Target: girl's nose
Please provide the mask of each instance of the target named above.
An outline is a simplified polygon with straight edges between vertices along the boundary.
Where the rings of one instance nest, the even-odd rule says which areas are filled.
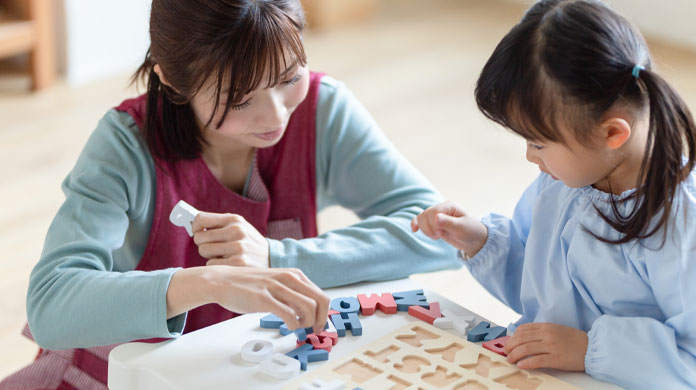
[[[526,151],[526,159],[531,163],[533,163],[539,165],[539,160],[537,156],[535,155],[534,150],[533,148],[528,145]]]

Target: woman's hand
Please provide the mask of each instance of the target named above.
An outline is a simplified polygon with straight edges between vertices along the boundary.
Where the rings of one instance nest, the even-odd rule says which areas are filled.
[[[312,326],[315,332],[321,332],[326,324],[330,300],[328,296],[298,269],[269,269],[221,266],[212,266],[187,268],[177,271],[172,277],[167,294],[167,318],[171,318],[199,306],[210,303],[216,303],[228,310],[240,313],[263,312],[271,312],[281,318],[290,329]]]
[[[465,213],[460,206],[450,201],[446,201],[430,207],[413,219],[411,223],[411,227],[414,232],[420,230],[427,236],[435,240],[442,239],[456,248],[462,250],[470,257],[474,256],[484,245],[487,239],[488,232],[486,227],[481,222]]]
[[[198,245],[200,256],[209,259],[206,265],[222,265],[269,268],[269,251],[267,239],[260,234],[256,228],[239,215],[233,214],[222,214],[202,212],[194,220],[192,226],[194,242]]]
[[[507,355],[507,362],[516,363],[520,369],[552,368],[569,371],[585,371],[584,361],[588,346],[588,337],[586,332],[570,327],[549,323],[531,323],[520,325],[515,332],[508,340],[504,349]]]

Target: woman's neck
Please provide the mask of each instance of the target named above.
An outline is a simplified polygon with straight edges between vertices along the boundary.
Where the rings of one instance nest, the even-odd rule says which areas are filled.
[[[215,134],[206,134],[207,145],[203,145],[202,158],[213,175],[226,187],[238,193],[242,193],[255,153],[254,147],[233,141]]]

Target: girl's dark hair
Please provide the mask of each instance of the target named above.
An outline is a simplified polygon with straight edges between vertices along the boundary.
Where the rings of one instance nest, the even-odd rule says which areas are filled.
[[[213,80],[215,87],[215,109],[205,126],[210,125],[222,100],[221,94],[226,94],[226,104],[221,119],[215,125],[219,127],[232,107],[240,102],[245,95],[259,87],[260,83],[267,77],[267,88],[276,85],[282,81],[284,71],[296,62],[302,67],[307,63],[301,36],[305,26],[305,15],[299,0],[153,0],[150,19],[151,45],[144,62],[133,76],[134,81],[143,80],[147,86],[147,110],[142,133],[152,155],[165,160],[189,159],[199,157],[204,140],[190,104],[192,97],[198,93],[208,80]],[[159,65],[169,86],[164,85],[154,70],[155,63]]]
[[[651,236],[667,225],[678,186],[694,169],[696,129],[692,115],[678,94],[658,75],[651,70],[651,58],[646,44],[640,33],[624,18],[598,0],[542,0],[533,5],[498,45],[484,67],[478,80],[475,95],[480,110],[489,118],[529,140],[565,142],[559,126],[561,122],[569,126],[578,141],[587,142],[594,127],[612,106],[621,105],[639,114],[649,110],[649,126],[645,156],[640,171],[636,191],[629,196],[619,200],[612,197],[613,216],[606,215],[597,209],[602,218],[622,235],[618,240],[609,240],[590,233],[604,242],[619,244]],[[635,199],[633,209],[625,215],[620,212],[617,203]],[[645,68],[634,78],[633,71],[636,64]]]

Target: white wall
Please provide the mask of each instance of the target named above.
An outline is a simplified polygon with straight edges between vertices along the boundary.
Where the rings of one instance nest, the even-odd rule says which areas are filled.
[[[659,39],[677,44],[696,48],[696,0],[604,0],[615,8],[619,12],[637,25],[640,30],[646,37]],[[534,0],[511,0],[519,3],[532,4]]]
[[[669,41],[679,44],[696,48],[696,1],[692,0],[609,0],[610,4],[614,5],[615,9],[637,25],[644,35]]]
[[[58,0],[59,17],[57,32],[59,36],[65,36],[64,48],[59,42],[58,59],[70,85],[77,85],[113,75],[131,72],[140,64],[149,45],[149,36],[148,32],[150,0]],[[696,48],[696,0],[607,0],[620,12],[636,23],[643,33],[648,36]],[[509,0],[529,4],[534,0]]]
[[[63,51],[65,57],[59,56],[59,61],[63,62],[68,83],[72,85],[79,85],[111,75],[132,72],[140,65],[149,46],[149,15],[151,0],[62,0],[64,4],[62,11],[65,24],[58,27],[59,34],[65,34],[65,48],[59,47],[59,52]]]

